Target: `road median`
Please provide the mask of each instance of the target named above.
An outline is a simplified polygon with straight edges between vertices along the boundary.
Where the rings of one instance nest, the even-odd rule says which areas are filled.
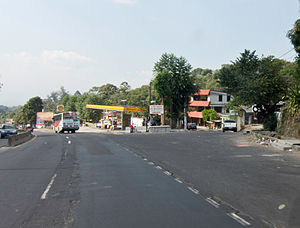
[[[23,132],[16,135],[12,135],[8,137],[7,146],[11,147],[19,145],[28,141],[33,138],[32,132],[30,131],[25,131],[27,132]]]

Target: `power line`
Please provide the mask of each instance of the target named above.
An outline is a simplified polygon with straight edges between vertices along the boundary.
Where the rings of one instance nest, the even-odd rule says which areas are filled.
[[[293,50],[295,49],[293,47],[292,49],[288,51],[279,57],[280,58],[281,58],[292,51]]]

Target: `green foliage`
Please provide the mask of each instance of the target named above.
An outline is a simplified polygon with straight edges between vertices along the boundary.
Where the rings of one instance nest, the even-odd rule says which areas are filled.
[[[298,56],[300,56],[300,19],[298,19],[295,23],[293,29],[292,29],[288,31],[287,36],[290,40],[294,47],[296,52],[298,53]]]
[[[41,98],[37,96],[30,99],[29,100],[20,110],[15,119],[16,119],[17,122],[21,124],[29,124],[34,125],[36,122],[36,114],[37,112],[41,112],[43,107],[43,102]]]
[[[222,91],[224,90],[220,85],[217,78],[216,77],[218,71],[213,72],[212,70],[208,69],[195,68],[191,73],[194,77],[195,75],[195,83],[198,89],[209,89],[217,91]]]
[[[275,131],[275,130],[277,126],[277,118],[275,114],[273,113],[269,115],[268,115],[266,119],[266,120],[263,125],[264,129],[264,130],[269,131]]]
[[[286,96],[285,97],[287,101],[287,106],[290,113],[293,117],[300,109],[300,19],[298,19],[295,23],[293,29],[289,30],[287,36],[290,40],[291,42],[294,46],[295,51],[297,52],[298,56],[296,63],[291,67],[283,72],[287,75],[287,74],[292,75],[291,85]]]
[[[218,120],[219,118],[216,111],[213,109],[207,109],[202,111],[203,121],[205,122],[209,121]]]
[[[233,96],[238,104],[247,106],[255,104],[264,106],[267,110],[268,113],[273,113],[276,105],[286,93],[288,87],[288,83],[281,73],[281,71],[286,62],[282,60],[276,59],[272,56],[259,58],[255,53],[255,51],[251,52],[249,50],[245,50],[238,59],[229,65],[224,65],[217,74],[221,85],[225,88],[227,92]]]
[[[168,86],[167,90],[172,92],[168,96],[169,104],[166,104],[166,108],[168,113],[172,120],[171,126],[175,128],[174,124],[175,120],[179,118],[180,114],[183,110],[184,104],[187,102],[188,96],[195,92],[195,85],[194,87],[195,77],[191,73],[192,68],[185,58],[181,57],[177,57],[173,54],[164,53],[161,57],[158,62],[155,63],[153,71],[159,78],[156,80],[164,80],[163,84]],[[166,93],[162,91],[156,83],[156,87],[160,90],[156,91],[158,92],[162,100]]]
[[[162,71],[157,73],[157,74],[153,82],[153,85],[156,92],[161,98],[162,104],[167,105],[165,106],[170,106],[172,94],[172,90],[169,80],[171,77],[171,73],[167,70],[169,69],[165,69]]]

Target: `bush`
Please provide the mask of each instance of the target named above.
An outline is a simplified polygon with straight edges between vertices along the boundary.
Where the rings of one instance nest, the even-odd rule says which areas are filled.
[[[264,123],[263,128],[264,126],[264,130],[269,131],[275,131],[277,126],[277,118],[275,114],[276,113],[271,113],[273,114],[268,115],[265,122]]]

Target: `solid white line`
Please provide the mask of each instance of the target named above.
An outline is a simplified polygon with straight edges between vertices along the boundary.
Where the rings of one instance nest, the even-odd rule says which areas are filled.
[[[47,194],[49,191],[54,182],[55,179],[57,175],[56,173],[51,179],[51,180],[46,189],[42,195],[41,198],[42,200],[46,199]]]
[[[183,183],[180,179],[176,178],[175,177],[175,181],[177,181],[177,182],[182,184]]]
[[[234,213],[231,213],[227,214],[227,215],[232,218],[236,221],[240,223],[240,224],[244,226],[248,226],[251,225],[251,224],[239,216]]]
[[[171,173],[167,171],[164,171],[164,175],[165,174],[169,176],[171,176]]]
[[[210,197],[206,199],[206,201],[216,208],[219,208],[220,204],[215,201],[211,198]]]
[[[199,194],[199,191],[191,187],[188,187],[189,190],[196,194]]]

